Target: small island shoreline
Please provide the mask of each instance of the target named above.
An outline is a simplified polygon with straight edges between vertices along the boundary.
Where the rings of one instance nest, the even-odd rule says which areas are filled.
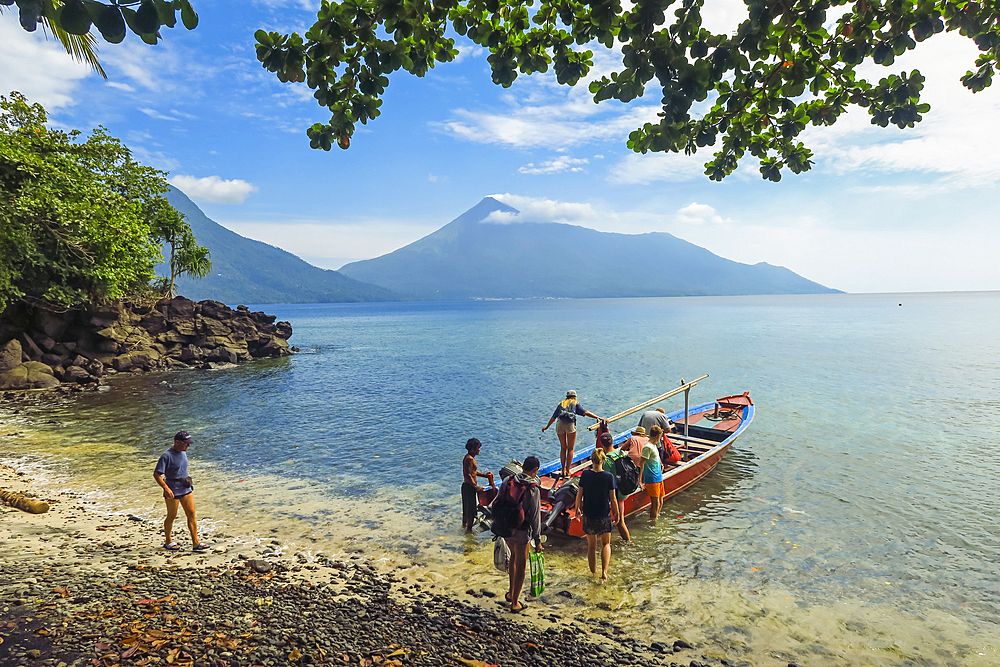
[[[517,618],[505,612],[496,591],[470,588],[464,599],[435,587],[435,576],[419,566],[371,561],[358,554],[283,556],[271,544],[219,546],[206,553],[178,552],[161,550],[161,524],[125,514],[111,516],[88,509],[79,496],[67,490],[50,495],[26,473],[0,463],[0,488],[32,495],[51,504],[48,513],[33,515],[0,505],[0,665],[68,666],[169,664],[191,667],[240,667],[303,664],[357,665],[361,667],[527,665],[631,665],[645,667],[675,664],[723,665],[720,659],[696,655],[686,644],[644,643],[617,633],[612,624],[589,624],[547,613],[542,601]]]

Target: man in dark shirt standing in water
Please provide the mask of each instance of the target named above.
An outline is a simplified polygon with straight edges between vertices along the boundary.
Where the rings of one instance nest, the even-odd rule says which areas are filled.
[[[167,510],[167,515],[164,522],[164,533],[165,537],[164,548],[169,551],[179,551],[179,545],[171,539],[172,526],[177,514],[179,505],[184,509],[187,519],[187,524],[191,537],[194,551],[199,552],[209,549],[210,545],[200,542],[197,533],[197,524],[191,479],[188,475],[188,463],[186,451],[194,441],[186,431],[179,431],[174,437],[173,446],[161,455],[154,470],[153,477],[162,490]]]

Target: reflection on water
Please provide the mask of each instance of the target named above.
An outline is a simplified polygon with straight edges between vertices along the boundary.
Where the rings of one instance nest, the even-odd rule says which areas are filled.
[[[440,584],[461,593],[473,583],[503,591],[503,575],[492,570],[492,544],[485,536],[463,537],[458,530],[460,463],[466,437],[484,440],[480,468],[497,471],[507,460],[533,454],[555,458],[555,437],[538,433],[566,388],[578,389],[584,407],[599,413],[612,413],[672,387],[681,375],[710,374],[692,400],[750,390],[758,409],[754,423],[708,478],[668,502],[656,525],[639,516],[631,522],[634,544],[615,543],[611,582],[598,584],[587,571],[584,542],[549,541],[546,554],[552,594],[543,601],[565,618],[608,618],[643,639],[680,637],[756,664],[863,665],[998,665],[1000,587],[995,574],[1000,555],[994,415],[1000,404],[1000,348],[992,331],[1000,296],[988,295],[905,295],[907,297],[857,296],[270,307],[295,327],[294,343],[315,353],[214,372],[191,371],[114,379],[114,392],[59,398],[41,408],[0,404],[0,456],[36,465],[53,486],[83,486],[113,509],[159,520],[162,502],[149,474],[174,431],[185,427],[197,440],[190,453],[203,525],[246,542],[278,540],[287,553],[356,550],[387,562],[416,562],[449,578]],[[553,594],[564,588],[574,592],[571,600]],[[658,326],[622,326],[623,322],[651,322]]]

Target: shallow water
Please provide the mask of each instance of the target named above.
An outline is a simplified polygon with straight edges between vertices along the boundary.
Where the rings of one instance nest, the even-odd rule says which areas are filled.
[[[566,389],[576,388],[586,409],[609,415],[707,372],[710,376],[691,393],[695,403],[749,390],[757,406],[757,418],[710,477],[668,502],[656,526],[643,517],[631,521],[634,545],[615,545],[611,580],[603,586],[591,580],[581,543],[550,540],[546,558],[553,589],[569,587],[577,597],[548,599],[563,616],[608,617],[642,638],[684,637],[762,666],[797,661],[811,665],[994,665],[1000,663],[1000,586],[995,575],[1000,559],[999,502],[994,490],[1000,464],[993,453],[1000,396],[1000,348],[995,335],[1000,293],[928,294],[323,305],[260,307],[293,323],[299,355],[229,369],[114,378],[112,393],[78,395],[14,415],[3,405],[0,453],[51,476],[51,483],[88,487],[97,503],[154,518],[162,503],[150,477],[152,465],[175,431],[184,427],[198,440],[189,453],[203,525],[251,540],[278,537],[292,550],[363,549],[370,556],[418,561],[450,578],[441,584],[463,591],[472,579],[502,590],[487,538],[460,535],[458,486],[465,438],[481,438],[480,468],[496,471],[511,458],[558,456],[555,434],[539,432]],[[663,407],[682,408],[680,396]]]

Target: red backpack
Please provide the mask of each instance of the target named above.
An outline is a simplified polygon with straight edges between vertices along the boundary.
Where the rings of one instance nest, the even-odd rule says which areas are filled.
[[[524,497],[531,484],[517,479],[514,475],[502,484],[497,496],[491,506],[491,512],[493,520],[491,531],[498,537],[507,538],[511,537],[514,531],[525,524],[525,512],[523,506]]]

